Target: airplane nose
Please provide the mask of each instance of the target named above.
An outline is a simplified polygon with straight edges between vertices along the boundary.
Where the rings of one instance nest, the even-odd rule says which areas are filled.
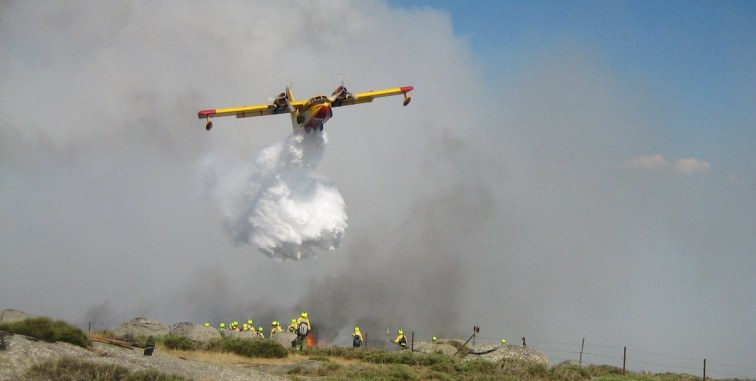
[[[330,104],[323,104],[316,112],[313,117],[314,118],[323,122],[327,120],[332,117],[332,108]]]

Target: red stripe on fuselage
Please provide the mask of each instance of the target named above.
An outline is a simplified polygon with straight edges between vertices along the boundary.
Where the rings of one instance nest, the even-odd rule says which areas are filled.
[[[313,114],[311,118],[309,119],[305,125],[305,127],[319,127],[332,117],[332,107],[327,103],[321,105]]]

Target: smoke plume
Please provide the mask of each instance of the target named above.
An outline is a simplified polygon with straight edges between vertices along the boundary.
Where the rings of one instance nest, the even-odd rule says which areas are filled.
[[[339,246],[347,228],[347,218],[344,200],[333,182],[315,173],[315,169],[323,156],[327,140],[326,133],[315,132],[309,134],[299,131],[281,142],[261,149],[252,165],[238,165],[223,169],[216,160],[207,160],[208,175],[213,192],[219,203],[226,233],[237,244],[248,244],[258,249],[270,257],[278,260],[311,258],[316,255],[316,249],[333,250]]]

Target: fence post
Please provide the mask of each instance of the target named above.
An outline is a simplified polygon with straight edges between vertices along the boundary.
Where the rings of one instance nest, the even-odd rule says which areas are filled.
[[[579,366],[583,367],[582,366],[582,362],[583,352],[585,340],[584,336],[582,339],[580,354],[579,357]]]
[[[415,334],[413,330],[411,333],[411,347],[410,345],[411,352],[414,352],[414,338]]]
[[[523,346],[526,347],[527,347],[526,342],[526,338],[524,337],[522,337]]]
[[[704,359],[703,362],[703,377],[702,381],[705,381],[706,379],[706,359]]]
[[[368,345],[368,334],[366,331],[364,335],[365,339],[365,346],[367,349]]]
[[[626,356],[627,350],[626,345],[623,350],[623,367],[622,374],[625,375],[626,371]]]

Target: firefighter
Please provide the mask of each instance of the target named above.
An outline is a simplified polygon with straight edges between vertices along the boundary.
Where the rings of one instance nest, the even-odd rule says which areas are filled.
[[[273,321],[271,324],[271,329],[270,336],[272,339],[273,334],[284,332],[281,326],[279,321]]]
[[[352,335],[353,337],[353,347],[360,347],[363,341],[363,336],[361,332],[359,327],[355,327]]]
[[[297,333],[296,331],[297,337],[297,342],[299,350],[302,350],[304,342],[305,342],[308,335],[311,329],[311,324],[307,312],[302,312],[299,319],[297,319]]]
[[[407,347],[407,339],[402,329],[397,330],[398,334],[397,336],[393,342],[399,345],[402,349],[406,349]]]

